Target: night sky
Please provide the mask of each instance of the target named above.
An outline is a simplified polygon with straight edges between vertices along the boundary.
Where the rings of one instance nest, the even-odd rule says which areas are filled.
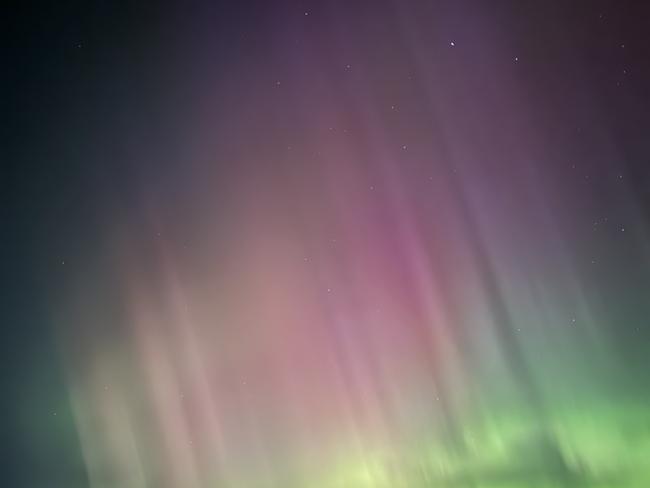
[[[479,488],[649,487],[650,478],[650,4],[640,1],[405,0],[269,2],[18,2],[3,16],[2,129],[0,192],[2,415],[1,487],[344,488],[456,487]]]

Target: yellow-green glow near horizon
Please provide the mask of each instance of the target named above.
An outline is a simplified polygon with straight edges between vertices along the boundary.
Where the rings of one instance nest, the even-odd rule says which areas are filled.
[[[106,110],[113,132],[95,129],[78,152],[109,165],[88,170],[98,191],[93,212],[83,213],[84,230],[68,238],[83,249],[55,259],[65,278],[51,286],[52,318],[68,395],[35,428],[30,443],[59,439],[58,427],[66,423],[78,438],[83,474],[91,488],[650,488],[650,372],[647,317],[650,312],[650,227],[643,204],[647,188],[624,172],[632,156],[615,131],[596,89],[586,85],[595,75],[577,63],[587,42],[552,47],[533,39],[524,51],[518,20],[516,32],[505,29],[503,19],[518,19],[519,6],[504,10],[475,2],[377,1],[371,6],[286,6],[283,1],[249,21],[262,29],[212,27],[214,14],[194,17],[186,37],[170,35],[160,56],[142,56],[147,88],[111,107],[113,94],[131,90],[130,77],[106,80]],[[36,393],[17,400],[26,419],[39,418]]]

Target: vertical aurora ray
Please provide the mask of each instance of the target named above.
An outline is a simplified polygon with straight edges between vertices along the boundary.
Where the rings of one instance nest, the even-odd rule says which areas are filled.
[[[648,400],[649,227],[636,167],[608,121],[609,103],[601,93],[578,43],[564,47],[545,33],[546,49],[521,31],[538,24],[516,8],[464,2],[376,2],[371,5],[328,2],[308,7],[285,4],[260,9],[247,30],[234,35],[210,8],[192,13],[180,36],[165,40],[170,59],[154,69],[155,90],[110,108],[113,151],[98,196],[97,242],[58,292],[55,322],[73,419],[90,487],[203,488],[592,487],[647,488],[650,478],[650,410]],[[559,24],[563,41],[571,27]],[[239,28],[249,22],[231,14]]]

